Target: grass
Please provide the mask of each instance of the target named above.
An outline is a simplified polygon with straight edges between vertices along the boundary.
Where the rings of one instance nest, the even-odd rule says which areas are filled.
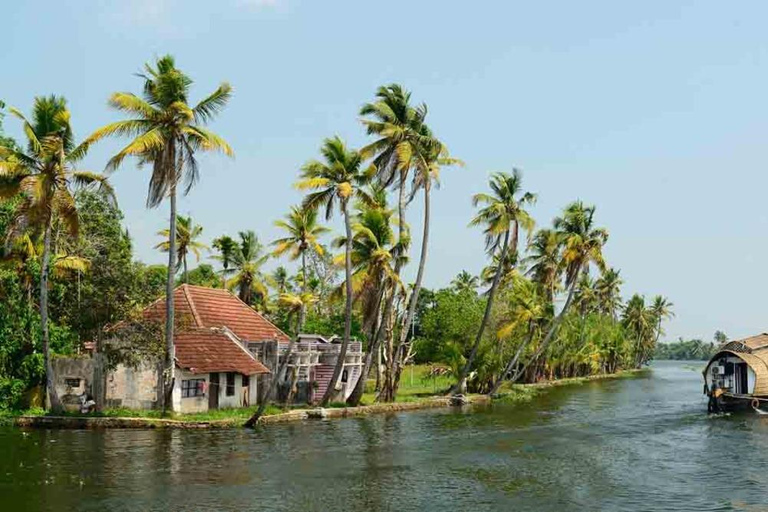
[[[435,377],[429,377],[430,369],[434,366],[428,365],[412,365],[405,368],[401,376],[400,386],[397,395],[396,402],[412,402],[419,401],[436,396],[444,395],[453,384],[454,380],[453,375],[447,375]],[[374,403],[375,395],[374,391],[375,385],[375,379],[369,379],[366,383],[366,389],[361,401],[361,405],[369,405]]]
[[[87,414],[74,411],[67,411],[54,415],[39,408],[17,411],[0,411],[0,425],[11,423],[16,416],[44,416],[48,415],[55,416],[78,417],[131,418],[162,419],[185,421],[220,421],[245,422],[256,411],[257,407],[248,408],[239,408],[221,409],[198,413],[172,413],[164,417],[160,410],[136,410],[125,408],[113,408]],[[286,411],[282,408],[271,404],[264,410],[264,416],[276,415]]]

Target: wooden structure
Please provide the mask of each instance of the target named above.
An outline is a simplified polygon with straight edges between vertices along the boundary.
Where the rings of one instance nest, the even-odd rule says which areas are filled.
[[[756,398],[759,404],[763,399],[768,400],[768,333],[763,333],[743,339],[731,341],[722,346],[716,354],[710,359],[703,372],[705,384],[704,391],[708,396],[718,399],[723,407],[729,408],[753,404]]]

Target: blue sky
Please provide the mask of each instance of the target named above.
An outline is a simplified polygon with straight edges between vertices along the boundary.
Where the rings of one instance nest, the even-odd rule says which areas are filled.
[[[82,138],[96,128],[120,117],[105,106],[111,91],[140,91],[140,80],[133,75],[149,59],[170,52],[178,65],[194,78],[193,101],[227,79],[235,88],[235,98],[213,127],[234,146],[236,159],[204,158],[201,183],[179,206],[204,226],[206,238],[253,228],[265,242],[278,235],[271,223],[301,198],[291,186],[302,163],[315,156],[322,138],[338,133],[356,147],[365,142],[356,112],[381,83],[401,82],[430,107],[430,125],[467,167],[444,172],[442,187],[435,195],[427,286],[441,287],[463,268],[477,273],[485,262],[481,234],[465,226],[473,213],[469,195],[485,188],[489,171],[523,168],[526,187],[540,195],[534,211],[540,225],[547,225],[564,205],[577,198],[597,205],[597,221],[612,232],[605,252],[610,264],[621,269],[626,293],[665,294],[675,303],[676,318],[667,325],[668,336],[710,336],[719,328],[733,337],[768,330],[766,311],[768,217],[763,203],[767,188],[768,74],[765,29],[768,4],[756,0],[737,2],[650,0],[643,2],[584,1],[494,2],[423,1],[177,0],[78,1],[62,2],[9,2],[4,8],[0,100],[28,112],[34,95],[56,93],[68,97],[76,131]],[[164,257],[152,249],[167,218],[167,209],[144,209],[148,174],[129,163],[112,178],[140,259],[154,264]],[[85,166],[98,171],[120,144],[112,140],[92,150]],[[415,204],[409,215],[415,229],[420,229],[420,204]],[[6,117],[5,130],[18,138],[18,123]]]

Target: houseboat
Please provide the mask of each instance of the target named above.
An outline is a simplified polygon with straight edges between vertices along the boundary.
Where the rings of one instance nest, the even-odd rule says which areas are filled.
[[[703,372],[704,380],[704,392],[709,398],[709,412],[716,412],[739,409],[754,409],[759,412],[768,411],[768,333],[763,333],[744,339],[731,341],[722,346],[716,354],[710,359]]]

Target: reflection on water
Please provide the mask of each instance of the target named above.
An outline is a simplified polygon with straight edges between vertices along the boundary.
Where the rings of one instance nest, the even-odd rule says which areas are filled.
[[[352,510],[734,510],[761,510],[768,501],[768,420],[752,415],[707,418],[705,400],[701,392],[700,364],[659,362],[648,375],[552,389],[532,402],[516,406],[498,404],[469,412],[434,410],[394,415],[263,427],[256,431],[23,431],[0,428],[0,510],[327,510],[333,508]]]

